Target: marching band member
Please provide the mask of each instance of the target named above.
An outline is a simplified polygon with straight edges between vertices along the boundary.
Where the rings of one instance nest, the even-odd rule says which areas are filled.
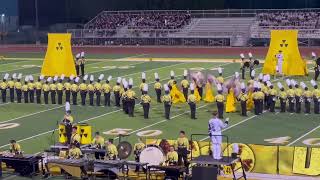
[[[170,73],[170,81],[169,79],[167,86],[168,84],[169,89],[171,89],[174,84],[175,79],[175,75],[174,71],[171,70]]]
[[[138,162],[140,162],[140,157],[141,151],[145,148],[145,144],[143,142],[141,138],[138,138],[138,142],[134,145],[134,149],[133,149],[135,157],[135,161]],[[138,172],[140,168],[140,166],[136,166],[135,171],[136,172]]]
[[[217,84],[217,89],[218,93],[215,97],[216,103],[217,101],[218,116],[219,118],[223,118],[224,104],[225,98],[223,94],[222,93],[222,88],[221,84]]]
[[[63,86],[64,86],[63,89],[65,90],[65,94],[66,98],[65,101],[68,102],[72,102],[70,101],[71,99],[71,81],[75,80],[74,79],[74,75],[70,75],[70,76],[66,82],[65,82]]]
[[[161,98],[163,103],[164,103],[165,117],[168,121],[170,118],[170,111],[172,103],[172,102],[170,94],[170,90],[167,84],[164,84],[165,95],[161,96],[163,97]]]
[[[310,110],[311,100],[313,95],[312,93],[305,84],[304,82],[301,82],[300,85],[304,91],[302,95],[304,97],[305,107],[305,114],[310,114]]]
[[[188,160],[187,158],[189,145],[189,141],[186,136],[185,131],[180,131],[179,136],[175,142],[175,149],[177,150],[178,154],[178,165],[181,166],[183,161],[185,167],[188,167]]]
[[[22,89],[21,91],[22,87],[21,81],[22,75],[23,74],[19,73],[17,78],[17,82],[15,82],[15,86],[17,97],[17,102],[20,103],[21,103]]]
[[[269,80],[268,75],[264,75],[263,78],[263,83],[261,83],[260,82],[261,90],[264,94],[264,101],[263,99],[264,107],[262,108],[267,109],[269,109],[270,106],[269,101],[270,103],[269,98],[269,96],[268,91],[269,93],[269,88],[267,84],[267,83]]]
[[[16,79],[16,73],[15,73],[11,76],[11,80],[9,80],[7,84],[8,84],[9,91],[10,95],[10,102],[14,102],[14,88],[15,84],[14,80]]]
[[[52,104],[56,104],[56,92],[57,88],[56,83],[58,79],[58,76],[54,76],[53,81],[49,86],[50,87],[50,91]]]
[[[243,116],[247,116],[247,107],[248,95],[246,93],[246,89],[245,84],[243,81],[240,86],[241,86],[241,92],[238,96],[237,98],[241,105],[241,115]]]
[[[245,59],[245,57],[243,53],[240,54],[241,62],[241,67],[240,67],[242,74],[242,79],[245,79],[245,71],[247,70],[245,70],[248,65],[249,61]]]
[[[211,139],[212,145],[213,158],[218,160],[221,159],[222,159],[221,154],[222,134],[222,129],[226,128],[227,127],[229,122],[228,121],[229,119],[227,118],[224,123],[223,123],[221,119],[219,119],[217,115],[218,114],[215,110],[212,114],[213,116],[213,118],[209,120],[208,127],[209,131],[209,135]]]
[[[262,114],[263,112],[263,103],[265,98],[265,94],[264,94],[261,89],[261,85],[262,84],[258,83],[258,90],[257,94],[258,98],[258,108],[259,106],[258,110],[259,114]]]
[[[235,98],[236,100],[235,95],[234,88],[232,87],[228,89],[228,92],[226,100],[226,104],[225,108],[226,113],[235,112],[236,112]]]
[[[126,79],[123,78],[122,81],[123,88],[120,91],[120,92],[122,103],[123,112],[126,114],[128,114],[128,99],[127,95],[128,85],[128,81],[127,83]]]
[[[116,84],[113,88],[112,91],[113,89],[115,101],[115,106],[120,107],[120,99],[121,97],[120,92],[121,88],[120,85],[121,81],[121,77],[118,77]]]
[[[316,80],[311,80],[311,83],[314,88],[313,92],[314,108],[314,112],[315,114],[319,114],[319,109],[320,93],[320,89],[319,91],[318,86],[316,82],[314,81]]]
[[[71,139],[73,131],[72,122],[73,124],[74,119],[71,115],[70,103],[68,102],[66,102],[65,107],[65,114],[62,122],[65,126],[66,135],[67,139],[67,144],[71,145]]]
[[[249,111],[253,109],[254,108],[254,104],[253,97],[252,95],[254,90],[253,87],[255,80],[254,82],[255,74],[255,70],[253,70],[250,75],[251,79],[248,82],[248,95],[247,106],[247,110],[249,110]]]
[[[83,155],[80,149],[77,145],[76,143],[71,143],[68,153],[68,159],[78,159],[82,158]]]
[[[191,119],[197,119],[196,116],[196,98],[194,94],[194,85],[193,82],[190,86],[190,94],[187,98],[187,101],[190,107],[191,117]]]
[[[277,55],[276,53],[277,62],[277,66],[276,66],[278,70],[278,72],[281,76],[283,74],[282,69],[284,58],[284,57],[281,50],[280,49]]]
[[[154,73],[154,75],[156,83],[155,82],[154,87],[157,97],[157,102],[160,103],[161,103],[161,94],[162,86],[160,82],[159,83],[160,79],[158,73]]]
[[[102,79],[103,81],[104,75],[105,74],[100,74],[100,76],[99,76],[97,81],[94,85],[95,92],[96,96],[96,105],[99,106],[100,106],[101,98],[101,96],[102,86],[100,82],[101,82]]]
[[[83,52],[81,52],[80,67],[81,72],[81,76],[83,77],[85,73],[85,62],[86,64],[85,55],[84,57],[85,53]]]
[[[112,88],[111,88],[110,84],[109,84],[112,78],[112,76],[109,76],[106,81],[102,86],[102,91],[104,94],[104,106],[110,106],[110,97]]]
[[[64,79],[65,75],[63,74],[62,74],[59,80],[57,81],[59,81],[56,86],[57,90],[56,93],[57,91],[58,100],[58,104],[61,105],[62,103],[62,98],[63,94],[64,86],[62,83],[62,82]]]
[[[1,93],[2,97],[2,102],[5,103],[6,103],[6,93],[8,86],[7,82],[6,82],[9,77],[9,75],[7,72],[4,76],[3,80],[0,84]]]
[[[79,71],[80,63],[80,59],[79,61],[80,57],[80,53],[79,52],[76,56],[75,63],[76,73],[78,77],[80,75]]]
[[[145,72],[142,72],[141,77],[142,82],[141,83],[139,86],[139,88],[142,94],[144,86],[146,83],[146,76]]]
[[[29,91],[28,86],[29,76],[28,75],[26,76],[25,77],[24,85],[22,85],[21,89],[23,93],[24,98],[24,102],[27,103],[29,103],[29,98],[28,93]]]
[[[269,88],[268,92],[269,98],[269,104],[270,112],[275,112],[275,106],[277,94],[277,90],[275,90],[273,85],[272,85],[270,81],[267,81],[267,85]]]
[[[113,143],[113,139],[109,139],[106,144],[107,144],[106,147],[107,153],[106,157],[107,155],[107,160],[116,160],[118,155],[118,151],[116,147]]]
[[[287,91],[287,96],[289,104],[289,112],[292,113],[294,112],[295,95],[295,93],[293,89],[294,82],[292,81],[289,80],[291,79],[286,79],[286,83],[289,89]]]
[[[45,104],[48,104],[48,99],[50,88],[49,83],[51,82],[52,78],[50,77],[49,76],[45,82],[45,84],[43,84],[42,88],[44,96],[44,100]]]
[[[80,78],[78,77],[77,76],[74,80],[74,81],[71,86],[71,90],[72,98],[73,105],[77,105],[77,97],[79,89],[78,83]]]
[[[184,78],[181,82],[181,86],[183,90],[183,92],[185,99],[188,99],[188,95],[189,81],[187,79],[188,71],[186,70],[184,70],[184,76],[183,74]]]
[[[249,69],[249,74],[251,74],[254,69],[255,62],[254,61],[253,56],[251,52],[248,53],[249,61],[250,65],[248,66],[250,66]]]
[[[258,88],[258,82],[254,82],[254,91],[252,95],[254,103],[254,111],[255,115],[259,115],[259,103]]]
[[[29,93],[30,103],[34,103],[34,97],[35,87],[34,80],[32,75],[29,75],[29,80],[28,87]]]
[[[222,75],[223,70],[222,69],[221,67],[218,67],[218,71],[219,75],[218,74],[217,81],[221,84],[225,83],[224,82],[224,79]]]
[[[96,148],[97,149],[104,149],[105,141],[103,137],[102,137],[98,131],[97,133],[96,131],[95,136],[91,143],[91,146]],[[95,152],[95,158],[98,159],[104,159],[105,155],[105,153],[99,152]]]
[[[88,79],[88,75],[84,75],[86,76],[83,76],[83,78],[82,82],[79,86],[80,93],[81,97],[81,104],[83,107],[86,103],[87,87],[86,80]]]
[[[9,148],[10,153],[17,155],[22,154],[22,150],[20,145],[15,141],[17,140],[10,140],[10,150]]]
[[[149,117],[149,112],[151,100],[151,98],[148,94],[148,84],[144,84],[144,86],[142,90],[142,94],[143,93],[141,97],[141,104],[143,107],[144,115],[144,119],[148,119]]]
[[[177,152],[175,151],[174,146],[170,146],[169,151],[166,156],[166,162],[167,166],[177,166],[178,164],[179,156]]]
[[[43,74],[42,76],[41,74],[38,78],[38,80],[35,84],[36,94],[36,98],[37,104],[41,104],[41,99],[42,85],[42,81],[44,78]]]
[[[89,102],[90,106],[93,106],[94,104],[94,97],[95,89],[93,84],[94,78],[94,76],[92,75],[90,75],[90,80],[88,86],[87,84],[87,88],[89,95]]]
[[[81,136],[78,134],[77,130],[77,126],[73,126],[72,129],[71,142],[70,140],[71,144],[76,144],[77,147],[80,147]]]
[[[128,113],[129,117],[134,117],[134,110],[135,104],[136,94],[132,89],[133,85],[133,81],[131,77],[129,80],[128,89],[126,95],[127,93],[128,103]]]
[[[287,98],[287,94],[284,88],[281,83],[282,82],[278,82],[277,85],[280,90],[279,94],[278,95],[278,96],[280,100],[280,112],[282,112],[282,113],[286,111],[286,104]]]
[[[292,80],[294,83],[295,90],[294,91],[296,106],[296,113],[301,113],[301,109],[302,95],[302,89],[300,88],[298,83],[293,80]]]

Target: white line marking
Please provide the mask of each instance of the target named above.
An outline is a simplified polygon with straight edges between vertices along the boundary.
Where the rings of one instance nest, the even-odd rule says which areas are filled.
[[[0,125],[2,123],[6,123],[10,122],[23,118],[31,116],[45,112],[49,111],[63,107],[65,106],[58,106],[56,107],[40,111],[34,113],[28,114],[21,116],[8,120],[4,121],[0,121]]]
[[[298,141],[310,134],[320,128],[320,125],[314,128],[308,132],[304,134],[298,138],[286,145],[289,146],[290,146],[294,144]]]

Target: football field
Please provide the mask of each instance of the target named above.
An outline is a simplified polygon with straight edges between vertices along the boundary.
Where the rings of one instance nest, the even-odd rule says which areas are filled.
[[[152,101],[149,120],[143,119],[143,111],[141,106],[137,101],[135,109],[135,117],[130,118],[117,107],[91,106],[71,106],[71,110],[76,122],[84,122],[92,126],[92,132],[106,132],[117,128],[126,129],[130,136],[123,138],[133,144],[137,141],[137,133],[147,130],[159,130],[160,135],[151,138],[164,139],[176,139],[180,130],[185,130],[188,136],[194,133],[207,133],[207,123],[211,116],[211,112],[217,109],[215,103],[209,103],[201,102],[197,104],[197,120],[191,120],[188,103],[172,105],[171,114],[171,120],[165,120],[163,104],[156,103],[153,87],[155,72],[159,73],[161,84],[167,83],[170,77],[170,70],[174,71],[179,85],[184,69],[211,70],[221,66],[224,70],[223,75],[226,79],[231,78],[240,67],[239,63],[233,63],[231,57],[227,60],[220,57],[210,57],[203,55],[197,57],[175,56],[171,55],[129,54],[122,55],[113,54],[111,55],[87,55],[89,60],[86,65],[86,72],[95,76],[95,81],[100,74],[105,74],[105,79],[110,75],[114,76],[110,83],[115,85],[116,77],[134,78],[134,89],[140,98],[140,91],[138,87],[141,81],[141,72],[146,72],[149,86],[149,93],[152,97]],[[320,116],[312,113],[308,115],[303,114],[277,113],[266,112],[259,116],[255,116],[252,112],[248,113],[248,117],[239,116],[240,107],[237,103],[237,112],[224,115],[230,118],[230,126],[224,130],[224,134],[228,136],[232,142],[271,145],[276,141],[281,141],[283,145],[294,146],[319,145],[319,141],[313,138],[320,138]],[[24,153],[34,153],[41,152],[57,141],[58,137],[57,124],[63,118],[65,111],[64,105],[51,105],[49,97],[49,105],[41,104],[9,103],[9,93],[7,93],[7,103],[0,103],[0,151],[6,150],[10,139],[16,139],[22,146]],[[1,80],[5,73],[21,73],[25,75],[30,74],[37,78],[40,74],[43,54],[32,53],[6,55],[0,62],[0,70]],[[292,77],[300,81],[304,81],[311,87],[309,81],[314,73],[310,73],[309,77]],[[285,85],[282,78],[277,77],[272,79],[273,84],[280,81]],[[261,64],[256,69],[256,75],[261,71]],[[107,138],[115,138],[117,136],[103,135]],[[205,136],[197,140],[208,140]],[[111,99],[113,105],[113,95]]]

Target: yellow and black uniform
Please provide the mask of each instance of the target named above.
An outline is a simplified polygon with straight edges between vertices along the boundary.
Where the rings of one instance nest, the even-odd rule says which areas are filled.
[[[170,79],[167,84],[168,84],[169,88],[171,89],[171,88],[174,84],[175,80],[174,79]]]
[[[258,107],[259,113],[260,114],[262,114],[263,110],[263,104],[265,97],[265,95],[261,90],[257,92],[259,107],[258,105],[259,109]]]
[[[222,76],[218,76],[217,79],[217,81],[221,84],[225,83],[224,82],[224,78]]]
[[[70,149],[69,150],[69,154],[68,152],[69,159],[80,159],[82,157],[82,153],[80,149],[80,148],[74,146]]]
[[[74,118],[69,114],[68,114],[64,116],[64,121],[69,121],[69,123],[73,124],[74,120]]]
[[[100,106],[101,98],[102,85],[101,84],[99,79],[98,82],[95,83],[94,86],[96,97],[96,105],[99,106]]]
[[[188,165],[188,160],[187,158],[189,146],[189,142],[187,138],[185,137],[179,137],[176,141],[174,145],[175,145],[175,149],[177,149],[178,155],[178,165],[182,166],[182,161],[183,159],[184,166],[187,167]]]
[[[143,91],[143,88],[146,84],[144,79],[144,83],[143,81],[139,86],[139,88],[142,94]]]
[[[75,63],[76,73],[78,77],[80,75],[79,70],[80,66],[80,62],[79,58],[77,58],[75,59]]]
[[[187,97],[187,101],[189,105],[191,114],[191,119],[196,119],[196,98],[194,94],[194,92],[190,92],[192,93]]]
[[[270,112],[275,112],[275,106],[277,94],[277,91],[272,87],[271,86],[269,90],[268,90],[269,106]]]
[[[269,109],[270,107],[270,102],[269,93],[269,89],[266,83],[261,83],[261,90],[264,94],[264,107],[265,109]]]
[[[139,142],[135,144],[134,147],[133,152],[134,150],[135,160],[136,162],[140,162],[140,157],[141,151],[145,148],[145,144],[141,142]],[[140,166],[136,166],[136,167],[135,171],[138,172],[140,168]]]
[[[7,82],[8,86],[10,95],[10,102],[14,102],[14,91],[15,83],[12,78],[9,82],[8,80],[8,84]]]
[[[77,147],[80,147],[81,136],[77,133],[72,133],[71,138],[71,143],[76,144]]]
[[[303,93],[304,100],[305,104],[305,112],[306,114],[310,114],[310,107],[313,95],[313,94],[309,89],[308,91],[307,87]]]
[[[128,103],[127,92],[127,88],[121,88],[119,93],[120,93],[121,98],[122,102],[122,108],[124,113],[127,114],[128,114]]]
[[[141,97],[141,104],[143,107],[144,114],[144,118],[147,119],[149,118],[149,112],[151,100],[151,97],[147,94],[143,94]]]
[[[16,83],[15,81],[15,86],[17,97],[17,102],[20,103],[21,103],[22,89],[22,85],[20,81],[20,79],[18,79]]]
[[[118,151],[115,145],[113,144],[109,144],[109,146],[108,144],[106,148],[107,152],[107,156],[108,160],[116,160],[116,159],[118,155]]]
[[[243,116],[247,116],[247,106],[248,96],[245,92],[244,89],[238,96],[237,98],[239,102],[240,100],[241,108],[241,115]]]
[[[183,92],[185,99],[188,99],[188,93],[189,83],[187,79],[186,80],[186,76],[181,82],[181,86],[183,90]]]
[[[114,95],[115,101],[115,106],[121,107],[120,106],[120,99],[121,97],[120,92],[121,88],[119,83],[117,83],[113,88]]]
[[[70,102],[71,92],[71,86],[70,79],[68,79],[68,81],[64,83],[63,87],[65,91],[65,93],[66,99],[65,97],[66,101],[66,102]]]
[[[62,80],[60,80],[59,84],[58,82],[56,86],[58,98],[58,104],[61,105],[62,103],[62,99],[63,95],[64,85],[62,84]]]
[[[302,89],[298,87],[296,87],[294,91],[295,96],[296,108],[296,113],[301,113],[301,106],[302,98],[303,92],[302,94]]]
[[[246,69],[247,68],[251,67],[250,64],[250,60],[246,59],[240,59],[242,60],[240,66],[240,67],[242,74],[242,79],[245,79],[245,75]],[[250,76],[251,74],[251,68],[250,69]]]
[[[90,84],[87,85],[87,89],[89,94],[89,102],[90,106],[93,106],[94,104],[94,97],[95,89],[93,84],[92,83],[91,81]]]
[[[97,136],[93,139],[91,143],[92,145],[93,146],[98,149],[104,149],[104,146],[105,142],[103,137],[99,135]],[[98,159],[103,159],[105,157],[105,153],[103,152],[95,152],[95,158]]]
[[[217,101],[218,116],[220,119],[223,119],[223,115],[224,105],[225,98],[224,95],[223,95],[219,93],[219,95],[218,93],[215,97],[216,103]]]
[[[29,103],[29,96],[28,98],[29,91],[28,84],[26,81],[24,85],[22,85],[21,89],[23,93],[24,98],[24,102],[27,103]]]
[[[46,84],[43,84],[42,88],[44,96],[44,100],[45,104],[48,104],[48,99],[50,88],[48,82],[44,83]]]
[[[111,89],[112,89],[109,83],[106,83],[102,85],[102,91],[104,94],[104,105],[106,106],[110,106],[110,101]]]
[[[155,85],[154,83],[154,87],[157,97],[157,102],[160,103],[161,103],[161,92],[162,86],[158,79],[157,78]]]
[[[81,74],[82,78],[83,77],[85,73],[85,63],[86,61],[84,57],[80,58],[82,59],[79,59]]]
[[[135,104],[136,94],[131,88],[127,90],[126,95],[128,100],[127,104],[128,102],[128,113],[129,117],[134,117],[134,110]]]
[[[40,104],[41,103],[41,99],[42,85],[40,78],[35,84],[36,94],[36,98],[37,104]]]
[[[315,88],[313,91],[314,108],[314,112],[315,114],[319,114],[319,105],[320,95],[320,91],[316,85]]]
[[[178,163],[178,158],[179,160],[178,155],[179,154],[175,151],[172,151],[171,153],[171,151],[167,153],[166,157],[166,161],[169,167],[170,166],[176,166]]]
[[[21,146],[17,143],[11,143],[10,146],[10,151],[9,149],[10,153],[17,154],[21,154],[22,153]]]
[[[29,93],[30,103],[34,103],[34,96],[35,88],[35,84],[32,79],[28,84]]]
[[[284,90],[283,88],[281,89],[280,90],[280,91],[278,95],[278,96],[280,100],[280,112],[282,112],[282,113],[286,111],[286,104],[287,98],[287,94]]]
[[[162,101],[164,104],[165,114],[165,118],[169,120],[170,118],[170,112],[172,101],[171,97],[169,93],[167,93],[163,96],[162,97]]]
[[[320,65],[316,62],[318,61],[317,59],[314,63],[314,67],[315,73],[314,79],[316,82],[318,78],[320,73]]]
[[[2,97],[2,102],[5,103],[6,103],[6,93],[8,86],[7,82],[5,81],[7,80],[3,80],[0,84],[1,93]]]
[[[56,104],[56,93],[57,87],[54,81],[53,83],[52,83],[49,85],[50,89],[51,100],[52,104]]]
[[[71,86],[72,101],[73,105],[77,105],[77,97],[79,89],[78,85],[74,82]]]
[[[287,95],[289,103],[289,112],[292,113],[294,112],[295,95],[295,93],[293,89],[291,88],[293,87],[289,87],[289,89],[287,91]]]
[[[86,103],[87,88],[87,84],[86,86],[85,82],[82,82],[79,86],[80,93],[81,97],[81,105],[83,105],[83,107]]]
[[[259,107],[259,95],[258,91],[254,91],[252,94],[252,96],[254,103],[254,111],[255,115],[259,115],[259,110],[260,112]]]

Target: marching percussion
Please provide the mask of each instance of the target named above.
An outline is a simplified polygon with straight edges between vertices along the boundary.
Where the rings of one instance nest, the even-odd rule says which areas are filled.
[[[141,151],[140,158],[140,162],[143,163],[148,163],[148,165],[159,165],[163,162],[165,161],[164,154],[162,150],[159,146],[155,145],[148,145]]]
[[[119,143],[117,147],[118,153],[118,157],[121,159],[127,159],[130,155],[132,151],[132,146],[129,142],[125,141],[123,141]]]

